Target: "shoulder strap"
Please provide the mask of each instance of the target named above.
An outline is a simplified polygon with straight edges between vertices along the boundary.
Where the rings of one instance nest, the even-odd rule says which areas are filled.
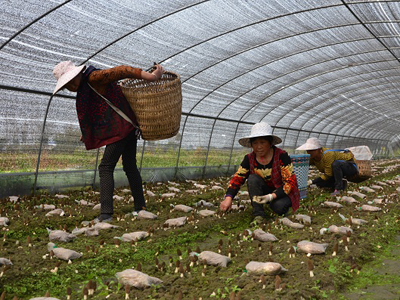
[[[124,119],[131,124],[136,128],[138,128],[138,126],[134,124],[130,118],[127,115],[114,105],[106,98],[102,95],[87,82],[87,83],[92,90],[98,95],[105,100],[106,103],[117,113]]]
[[[344,153],[351,152],[347,149],[327,149],[329,150],[325,150],[324,153],[329,152],[342,152]]]

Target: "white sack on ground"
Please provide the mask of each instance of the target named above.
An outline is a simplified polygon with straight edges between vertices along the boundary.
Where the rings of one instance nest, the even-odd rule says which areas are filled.
[[[48,210],[52,210],[56,208],[55,205],[47,204],[41,204],[43,205],[38,205],[34,207],[38,209]]]
[[[204,210],[200,210],[198,213],[200,217],[206,217],[214,215],[217,212],[210,210],[206,209]]]
[[[120,201],[124,200],[124,197],[118,195],[114,195],[113,198],[115,200]]]
[[[341,208],[344,206],[339,203],[330,201],[326,201],[321,204],[325,207],[336,208]]]
[[[381,198],[376,198],[370,201],[367,201],[368,204],[380,204],[384,203],[385,200]]]
[[[265,275],[277,275],[288,271],[287,269],[283,268],[281,264],[280,263],[272,262],[262,262],[250,261],[246,266],[247,273],[251,275],[260,275],[264,274]]]
[[[376,191],[373,189],[365,186],[361,186],[360,188],[359,186],[359,189],[365,191],[366,192],[373,193]]]
[[[75,200],[76,203],[83,206],[93,206],[96,204],[92,203],[91,203],[85,200],[81,199],[82,200]]]
[[[13,203],[16,203],[19,199],[19,197],[17,196],[9,196],[9,201]]]
[[[362,199],[366,198],[366,195],[362,193],[354,191],[348,193],[355,196],[356,196]]]
[[[8,226],[9,223],[9,219],[6,217],[0,217],[0,226]]]
[[[235,204],[234,203],[231,207],[231,210],[234,211],[242,209],[246,208],[245,207],[244,205],[239,205],[239,206]]]
[[[99,230],[105,230],[110,229],[117,228],[120,226],[113,225],[106,222],[100,222],[96,223],[93,227],[94,229]]]
[[[116,277],[117,277],[119,283],[123,286],[128,285],[139,289],[143,289],[152,285],[158,285],[162,284],[162,280],[159,279],[155,277],[152,277],[146,274],[136,270],[130,269],[128,269],[121,272],[116,273]]]
[[[52,250],[55,256],[60,259],[67,261],[76,259],[81,257],[83,255],[82,254],[70,249],[55,247],[55,243],[48,243],[48,245],[47,247],[49,252]]]
[[[345,222],[350,222],[351,220],[351,224],[356,225],[360,225],[367,224],[368,222],[368,221],[361,219],[355,218],[351,218],[353,217],[347,218],[345,217],[339,213],[340,218]]]
[[[168,226],[169,227],[179,227],[185,225],[187,221],[187,217],[181,217],[177,218],[174,218],[166,220],[164,224]]]
[[[175,187],[168,187],[168,190],[174,193],[180,193],[181,191],[181,190]]]
[[[213,208],[214,206],[215,205],[211,203],[204,200],[201,200],[197,202],[196,205],[198,207],[203,206],[207,208]]]
[[[54,241],[69,242],[76,238],[76,236],[71,233],[66,232],[62,230],[52,230],[47,229],[49,233],[49,237],[50,241]]]
[[[328,227],[330,228],[322,228],[320,231],[321,235],[322,234],[325,232],[331,233],[335,233],[343,235],[346,235],[348,231],[351,233],[353,233],[353,231],[350,227],[342,226],[341,226],[332,225]]]
[[[264,231],[260,229],[256,229],[252,234],[254,240],[263,241],[261,242],[277,241],[278,239],[272,234],[265,232]]]
[[[146,193],[149,197],[155,197],[156,195],[156,194],[149,190],[147,190]]]
[[[86,232],[85,230],[85,235],[89,237],[96,236],[100,235],[99,234],[99,233],[98,229],[97,229],[93,227],[89,227],[91,228],[87,228]]]
[[[93,210],[100,210],[101,208],[101,204],[96,204],[93,208]]]
[[[383,190],[383,187],[378,185],[371,185],[370,187],[375,190]]]
[[[227,267],[228,263],[231,262],[231,259],[227,256],[222,255],[211,251],[204,251],[200,253],[198,257],[199,262],[205,262],[209,265],[221,266],[222,267]]]
[[[65,214],[65,213],[62,209],[58,208],[59,209],[54,209],[50,211],[45,215],[46,217],[57,216],[64,216]]]
[[[213,190],[225,190],[220,186],[215,185],[210,188]]]
[[[161,195],[161,198],[164,198],[162,199],[166,198],[170,198],[175,197],[176,193],[165,193]]]
[[[381,211],[381,208],[369,205],[362,205],[360,209],[363,211],[368,211],[372,212]]]
[[[323,244],[307,241],[303,240],[303,241],[298,242],[297,246],[300,251],[305,253],[316,254],[321,254],[325,253],[326,248],[328,247],[328,243],[323,243]]]
[[[78,236],[82,234],[86,233],[86,232],[88,229],[88,227],[79,228],[77,227],[73,229],[72,232],[73,235]]]
[[[358,201],[352,197],[346,196],[342,196],[340,200],[341,201],[351,204],[354,203],[359,203],[359,201]]]
[[[368,221],[362,219],[356,218],[351,218],[351,220],[352,224],[357,225],[363,225],[368,223]]]
[[[193,208],[189,206],[181,204],[177,204],[179,205],[175,205],[173,209],[175,211],[179,211],[187,213],[193,210]]]
[[[157,215],[154,214],[148,211],[144,210],[140,210],[138,214],[138,218],[141,219],[157,219]]]
[[[9,259],[1,257],[0,258],[0,266],[7,265],[12,265],[12,263]]]
[[[304,225],[299,223],[292,222],[291,220],[286,217],[283,218],[279,220],[281,224],[282,224],[289,227],[297,229],[301,229],[304,228]]]
[[[297,214],[296,216],[295,214],[295,219],[300,221],[304,223],[305,224],[311,224],[311,217],[306,215],[301,214]]]
[[[138,232],[126,233],[121,236],[123,237],[118,237],[116,238],[120,239],[125,242],[136,241],[142,240],[143,239],[149,236],[149,233],[145,231],[136,231]]]

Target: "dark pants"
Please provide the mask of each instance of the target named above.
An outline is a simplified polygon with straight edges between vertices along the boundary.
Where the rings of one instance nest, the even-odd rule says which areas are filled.
[[[145,206],[145,201],[143,193],[142,180],[140,173],[136,165],[136,160],[137,140],[134,131],[128,135],[128,136],[121,140],[106,146],[103,157],[99,166],[100,186],[100,191],[101,213],[104,214],[113,214],[113,203],[114,181],[113,172],[122,154],[122,159],[123,169],[128,179],[134,201],[134,206],[135,210],[142,210]]]
[[[357,169],[352,162],[348,161],[341,160],[337,160],[332,163],[332,168],[333,176],[328,179],[329,180],[324,180],[319,177],[313,180],[313,183],[319,187],[323,187],[330,188],[338,190],[344,190],[343,183],[343,178],[348,177],[352,177],[358,173]]]
[[[265,204],[260,204],[253,202],[253,196],[262,196],[271,193],[275,190],[268,186],[264,180],[264,179],[259,176],[255,174],[250,174],[247,180],[248,191],[253,209],[253,216],[260,216],[265,217],[266,215],[263,206]],[[289,209],[292,205],[290,198],[287,196],[275,199],[266,205],[269,205],[270,209],[279,215],[283,215],[287,213]]]

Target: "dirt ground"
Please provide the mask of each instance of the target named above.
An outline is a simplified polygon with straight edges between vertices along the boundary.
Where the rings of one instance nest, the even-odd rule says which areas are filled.
[[[96,291],[88,299],[123,299],[127,291],[130,299],[304,299],[347,299],[342,293],[367,263],[372,261],[399,232],[398,218],[400,212],[398,184],[389,184],[376,192],[366,193],[367,199],[357,199],[360,204],[349,204],[342,202],[343,208],[328,208],[321,205],[324,201],[337,201],[329,196],[329,192],[317,189],[309,190],[299,209],[288,217],[294,222],[296,213],[311,216],[312,224],[305,224],[304,229],[294,229],[281,224],[277,215],[271,215],[264,225],[256,226],[252,221],[252,210],[245,193],[239,197],[243,208],[221,215],[217,210],[229,178],[219,178],[210,180],[145,184],[145,190],[153,192],[155,196],[146,195],[147,210],[158,215],[156,220],[138,219],[130,214],[134,210],[130,194],[120,188],[115,192],[122,198],[114,202],[115,212],[112,224],[120,227],[101,231],[99,235],[90,237],[81,234],[70,243],[56,242],[57,247],[69,248],[83,255],[70,263],[48,256],[47,244],[49,240],[47,228],[52,230],[61,229],[71,233],[74,228],[83,226],[81,222],[93,220],[99,213],[91,207],[80,205],[75,202],[83,199],[95,204],[99,203],[99,195],[91,190],[65,193],[66,198],[44,194],[33,197],[22,197],[15,203],[6,198],[2,200],[0,216],[10,218],[10,225],[2,228],[3,236],[0,242],[0,257],[9,258],[13,265],[2,269],[3,273],[0,279],[0,291],[4,292],[6,299],[27,299],[44,296],[46,292],[59,299],[67,299],[67,288],[71,288],[73,300],[83,298],[83,290],[90,280],[96,283]],[[131,287],[125,292],[125,287],[118,283],[115,274],[129,268],[140,269],[144,273],[162,280],[163,284],[142,289]],[[204,266],[199,264],[189,268],[190,261],[188,252],[205,250],[233,257],[227,267],[207,266],[203,274]],[[266,275],[264,283],[260,282],[260,276],[251,275],[246,272],[246,264],[251,261],[266,262],[271,261],[280,263],[288,271],[279,275],[281,281],[274,275]],[[320,229],[331,225],[346,226],[339,213],[346,217],[360,218],[369,222],[363,226],[351,225],[352,231],[346,251],[343,235],[331,233],[320,234]],[[289,256],[289,249],[302,240],[328,244],[325,254],[307,256],[298,249],[293,258]],[[151,236],[135,243],[121,242],[117,247],[115,240],[123,234],[142,230],[152,232]],[[272,242],[262,242],[252,239],[250,235],[257,227],[276,236],[279,240]],[[348,191],[359,191],[358,186],[371,186],[377,180],[395,179],[398,174],[394,171],[358,185],[350,184]],[[375,205],[383,209],[378,212],[362,212],[358,207],[376,198],[384,199],[383,204]],[[181,227],[167,229],[164,224],[167,219],[188,216],[188,223]],[[46,217],[47,210],[41,208],[41,204],[52,204],[64,210],[65,216]],[[215,215],[201,218],[198,212],[207,208],[196,204],[201,200],[214,204]],[[395,272],[399,269],[398,261],[387,262],[378,272]],[[183,204],[196,208],[192,213],[172,211],[173,205]],[[171,187],[180,189],[175,196],[163,198],[164,193],[171,193]],[[178,259],[183,267],[184,273],[174,273]],[[314,276],[310,278],[309,261],[314,265]],[[337,256],[331,256],[336,242],[338,246]],[[378,294],[390,293],[390,288],[385,287]],[[348,299],[360,299],[354,292]],[[54,272],[57,262],[61,262],[58,271]],[[212,189],[217,185],[223,189]]]

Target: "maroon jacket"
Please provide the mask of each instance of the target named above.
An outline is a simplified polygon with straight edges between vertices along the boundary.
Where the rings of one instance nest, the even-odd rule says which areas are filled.
[[[140,78],[141,69],[130,68],[129,70],[134,70],[134,77],[132,73],[126,72],[128,67],[117,67],[112,69],[102,70],[98,70],[90,65],[84,72],[76,97],[76,107],[80,126],[84,142],[87,150],[94,149],[116,142],[124,138],[136,128],[120,116],[94,91],[89,87],[88,82],[98,91],[98,87],[105,91],[101,94],[122,111],[132,120],[134,124],[137,124],[136,117],[117,82],[117,80],[129,77],[133,77]],[[89,77],[92,72],[95,72]]]
[[[295,173],[289,174],[288,169],[283,169],[283,165],[280,159],[281,154],[286,154],[286,151],[274,146],[274,154],[273,159],[271,176],[271,180],[275,188],[277,189],[283,185],[283,178],[282,173],[286,173],[285,175],[286,179],[285,180],[287,185],[290,186],[290,191],[288,194],[292,204],[292,209],[294,213],[299,207],[300,196],[297,179]],[[254,174],[254,168],[256,164],[255,153],[253,152],[249,154],[248,153],[250,161],[250,174]]]

